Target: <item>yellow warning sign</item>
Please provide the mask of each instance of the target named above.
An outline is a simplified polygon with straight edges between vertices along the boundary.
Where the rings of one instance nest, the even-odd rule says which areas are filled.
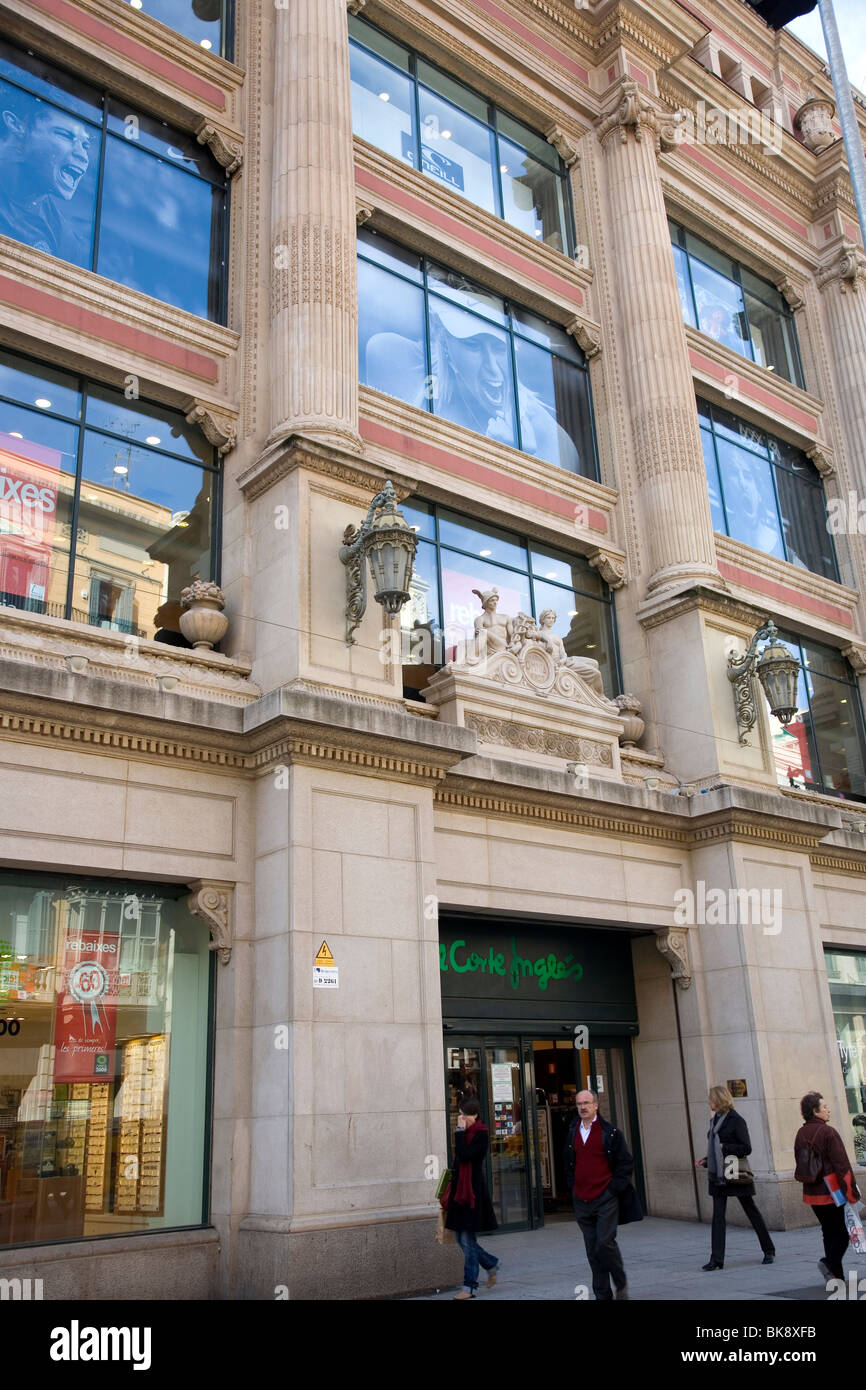
[[[334,958],[330,950],[326,941],[323,941],[315,958],[316,965],[330,967],[334,965]]]

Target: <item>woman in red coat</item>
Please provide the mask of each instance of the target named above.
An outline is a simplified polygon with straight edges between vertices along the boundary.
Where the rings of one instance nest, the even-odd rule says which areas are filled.
[[[477,1244],[477,1232],[496,1230],[497,1222],[485,1179],[485,1161],[489,1146],[489,1130],[480,1120],[480,1105],[476,1098],[468,1097],[461,1102],[455,1138],[453,1175],[447,1197],[446,1228],[455,1232],[456,1239],[464,1254],[464,1278],[462,1291],[455,1296],[459,1301],[474,1298],[478,1283],[479,1264],[488,1272],[487,1286],[491,1288],[496,1282],[500,1261]]]
[[[855,1203],[860,1200],[860,1193],[854,1181],[852,1169],[841,1138],[837,1131],[828,1124],[830,1109],[819,1092],[809,1092],[801,1099],[801,1111],[804,1121],[795,1138],[795,1178],[803,1184],[803,1201],[811,1206],[822,1228],[825,1256],[817,1265],[825,1279],[843,1279],[842,1260],[849,1241],[843,1208],[835,1204],[824,1181],[824,1175],[834,1174],[848,1202]],[[809,1181],[803,1165],[810,1149],[818,1156],[814,1166],[823,1170],[816,1180]]]

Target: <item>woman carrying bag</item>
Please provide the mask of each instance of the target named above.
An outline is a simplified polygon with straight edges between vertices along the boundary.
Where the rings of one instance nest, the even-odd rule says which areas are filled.
[[[453,1176],[447,1193],[441,1200],[446,1210],[445,1227],[456,1234],[456,1239],[464,1254],[464,1278],[462,1291],[455,1296],[460,1302],[474,1298],[478,1283],[479,1265],[488,1272],[487,1286],[492,1287],[496,1282],[500,1261],[477,1244],[477,1231],[494,1231],[498,1225],[488,1190],[485,1175],[485,1161],[489,1146],[489,1130],[480,1120],[480,1106],[476,1098],[468,1097],[460,1103],[455,1139]]]
[[[710,1262],[702,1267],[705,1271],[721,1270],[724,1265],[726,1226],[726,1205],[729,1195],[737,1198],[757,1235],[764,1255],[763,1264],[772,1264],[775,1256],[775,1249],[763,1218],[754,1201],[755,1190],[752,1172],[743,1161],[752,1151],[746,1121],[733,1109],[733,1097],[727,1087],[716,1085],[709,1090],[709,1105],[714,1117],[708,1135],[707,1158],[698,1160],[696,1166],[707,1168],[710,1194],[713,1200]],[[735,1158],[736,1164],[724,1161]]]
[[[854,1180],[852,1168],[839,1133],[829,1125],[830,1109],[822,1094],[814,1091],[806,1094],[801,1101],[801,1112],[804,1122],[796,1136],[794,1145],[795,1165],[795,1179],[803,1183],[803,1202],[811,1206],[822,1228],[825,1257],[817,1263],[824,1279],[843,1279],[842,1260],[849,1243],[844,1207],[836,1205],[825,1181],[825,1176],[835,1175],[839,1188],[848,1203],[855,1205],[861,1198]]]

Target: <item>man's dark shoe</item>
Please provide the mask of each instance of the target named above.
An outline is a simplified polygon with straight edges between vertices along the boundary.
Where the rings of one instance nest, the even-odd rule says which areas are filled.
[[[818,1267],[820,1272],[825,1280],[828,1280],[833,1277],[830,1269],[825,1259],[821,1258],[818,1262]]]
[[[628,1286],[625,1285],[621,1288],[616,1290],[614,1295],[615,1301],[630,1301],[630,1296],[628,1290]]]
[[[771,1252],[765,1252],[763,1257],[762,1264],[767,1265],[773,1263],[775,1258],[775,1251]]]
[[[701,1268],[705,1271],[711,1271],[723,1269],[723,1263],[712,1260]]]

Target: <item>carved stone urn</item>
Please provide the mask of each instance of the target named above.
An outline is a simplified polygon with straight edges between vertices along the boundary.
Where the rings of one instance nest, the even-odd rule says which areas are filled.
[[[804,145],[812,152],[819,153],[835,141],[837,137],[832,125],[836,110],[834,102],[827,97],[812,97],[801,106],[794,116],[794,125],[801,133]]]
[[[632,694],[623,694],[615,697],[614,702],[619,710],[623,723],[623,731],[619,738],[622,748],[633,748],[643,735],[645,728],[645,722],[640,716],[642,709],[642,702]]]
[[[189,586],[182,590],[180,598],[182,610],[178,623],[185,638],[197,649],[210,649],[224,636],[228,626],[228,620],[222,612],[225,600],[222,590],[214,583],[197,579]]]

